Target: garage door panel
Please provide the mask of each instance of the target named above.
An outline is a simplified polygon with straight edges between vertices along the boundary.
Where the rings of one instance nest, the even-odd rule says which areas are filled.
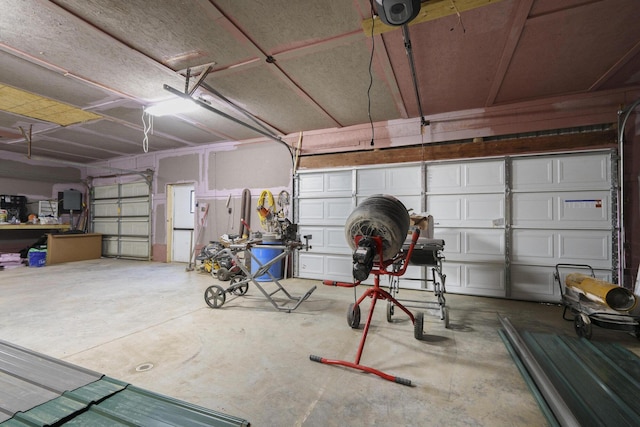
[[[352,210],[352,202],[350,198],[328,198],[324,199],[299,199],[298,211],[299,223],[303,224],[318,225],[339,225],[344,226],[346,219]]]
[[[446,275],[446,286],[447,292],[474,295],[501,297],[506,297],[505,269],[503,264],[499,263],[494,264],[490,263],[478,264],[453,262],[445,261],[443,265],[443,271]]]
[[[97,186],[93,188],[94,199],[98,199],[117,198],[119,197],[119,192],[118,185],[109,185],[107,186]]]
[[[474,293],[484,293],[485,291],[488,295],[499,296],[505,296],[505,290],[506,290],[504,265],[498,264],[483,264],[479,265],[473,264],[466,264],[463,269],[466,277],[466,288],[474,291]]]
[[[610,174],[609,167],[610,161],[607,155],[588,155],[560,157],[556,159],[558,172],[558,185],[574,188],[582,188],[586,187],[593,188],[608,188],[610,180]]]
[[[299,226],[299,232],[300,236],[309,235],[313,236],[309,241],[311,247],[308,251],[318,253],[334,253],[351,254],[351,250],[347,244],[344,235],[344,227],[326,226]]]
[[[465,197],[465,211],[464,218],[466,222],[481,223],[486,226],[491,226],[495,220],[499,220],[504,219],[504,198],[502,194],[486,194],[482,195],[476,195]]]
[[[505,252],[504,243],[504,232],[501,230],[490,230],[476,229],[474,230],[465,230],[463,233],[464,244],[463,246],[464,252],[471,259],[475,259],[479,258],[488,260],[493,259],[504,259]]]
[[[413,165],[411,166],[382,168],[362,169],[356,171],[357,180],[356,189],[358,195],[365,196],[375,194],[391,194],[397,196],[415,193],[420,194],[422,188],[421,165]]]
[[[420,165],[415,165],[417,166],[392,168],[386,170],[387,179],[386,184],[386,193],[399,195],[417,192],[419,195],[422,189],[422,173]]]
[[[560,302],[561,298],[559,288],[554,278],[555,269],[551,266],[547,267],[531,266],[513,266],[511,273],[511,297],[516,299],[536,301],[555,302]]]
[[[121,220],[121,234],[124,235],[134,236],[147,235],[149,234],[150,230],[149,222],[143,219],[137,219],[139,220],[131,219],[127,220]]]
[[[301,196],[316,193],[320,193],[324,192],[324,173],[309,173],[307,174],[300,174],[298,181],[298,188]]]
[[[352,171],[338,171],[340,172],[326,173],[324,175],[324,191],[330,193],[336,194],[337,193],[345,193],[349,195],[352,191]]]
[[[517,194],[513,194],[512,201],[512,222],[514,226],[549,226],[554,220],[554,197],[549,194],[527,193],[521,193]]]
[[[149,204],[147,200],[141,200],[137,201],[133,200],[124,200],[121,205],[121,216],[149,216]]]
[[[426,189],[429,194],[438,194],[455,192],[459,192],[462,187],[462,164],[441,164],[439,165],[427,165],[426,184]]]
[[[512,237],[512,260],[515,262],[535,262],[552,263],[555,259],[554,241],[555,232],[548,230],[513,230]]]
[[[137,182],[133,183],[122,184],[120,191],[120,196],[124,198],[131,197],[148,197],[149,192],[149,188],[147,182]]]
[[[546,188],[550,188],[554,183],[554,163],[552,158],[533,158],[523,159],[512,159],[512,170],[511,177],[513,190],[522,190]]]
[[[500,192],[504,190],[505,184],[504,161],[486,161],[482,162],[471,162],[463,165],[464,179],[464,187],[467,192],[471,191],[482,192]]]
[[[427,196],[427,212],[433,216],[435,223],[442,227],[462,226],[471,227],[493,227],[495,223],[502,224],[504,220],[504,196],[501,194],[475,194],[465,195],[459,195]]]
[[[110,216],[117,217],[119,212],[119,207],[117,203],[111,200],[102,201],[97,199],[93,204],[93,215],[96,217],[105,217]]]
[[[561,263],[591,264],[595,267],[611,267],[610,233],[603,231],[600,232],[592,231],[588,233],[581,231],[571,231],[567,230],[559,234],[558,238],[557,259]]]
[[[462,198],[457,196],[442,195],[444,196],[427,196],[427,212],[433,216],[435,224],[445,227],[449,225],[454,225],[459,224],[463,217],[462,208]]]
[[[350,214],[353,209],[352,202],[350,199],[324,199],[324,216],[325,224],[336,224],[344,226],[346,220]]]

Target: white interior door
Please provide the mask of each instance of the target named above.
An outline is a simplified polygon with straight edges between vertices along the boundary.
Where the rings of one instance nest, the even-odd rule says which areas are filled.
[[[191,183],[186,185],[172,185],[173,196],[172,201],[173,217],[172,232],[172,252],[171,260],[175,262],[189,262],[194,238],[195,216],[195,208],[194,187]]]

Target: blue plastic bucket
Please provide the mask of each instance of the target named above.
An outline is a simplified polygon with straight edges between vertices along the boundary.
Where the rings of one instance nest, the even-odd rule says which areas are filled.
[[[32,248],[28,252],[28,261],[29,267],[42,267],[46,265],[46,260],[47,250],[40,250]]]
[[[251,260],[251,272],[254,273],[263,265],[264,265],[282,253],[284,249],[278,248],[254,247],[251,250],[253,256]],[[282,259],[272,265],[268,270],[271,275],[277,279],[283,279],[282,263]],[[262,282],[272,281],[271,277],[266,272],[259,277],[255,277],[255,280]],[[280,246],[281,242],[264,242],[263,245],[267,245],[271,244]]]

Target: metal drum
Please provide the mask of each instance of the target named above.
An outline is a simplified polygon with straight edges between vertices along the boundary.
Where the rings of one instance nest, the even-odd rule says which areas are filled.
[[[401,249],[409,228],[410,218],[406,208],[399,200],[392,196],[379,194],[371,196],[358,205],[346,220],[345,229],[345,237],[351,249],[356,250],[355,236],[362,236],[371,237],[378,236],[382,240],[383,252],[383,260],[392,259]],[[380,258],[376,254],[376,259]]]

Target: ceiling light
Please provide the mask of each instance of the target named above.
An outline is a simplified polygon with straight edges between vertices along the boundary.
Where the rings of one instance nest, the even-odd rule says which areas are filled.
[[[144,111],[148,114],[155,116],[161,116],[186,113],[196,110],[198,106],[193,100],[185,98],[176,98],[164,101],[145,108]]]

